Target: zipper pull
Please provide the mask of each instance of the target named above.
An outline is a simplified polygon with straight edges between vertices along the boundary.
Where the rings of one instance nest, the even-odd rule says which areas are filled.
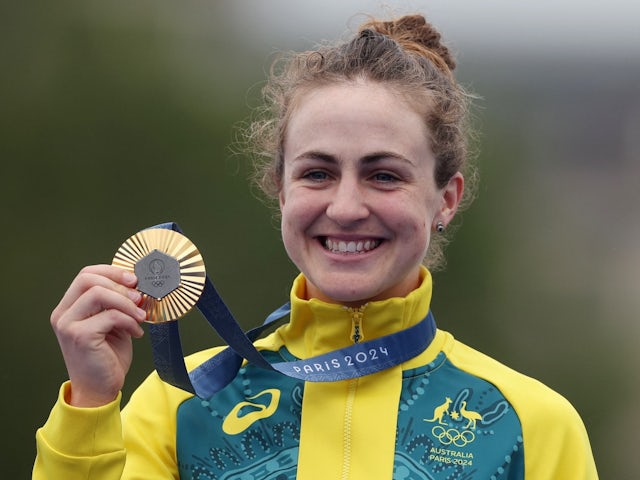
[[[350,338],[351,338],[354,344],[359,343],[364,340],[364,334],[362,322],[365,308],[366,304],[356,308],[348,308],[349,314],[350,312],[352,322],[352,326]]]

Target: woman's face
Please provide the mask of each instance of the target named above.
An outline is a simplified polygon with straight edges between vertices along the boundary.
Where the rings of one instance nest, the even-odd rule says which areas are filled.
[[[443,190],[436,187],[434,179],[435,158],[431,150],[426,125],[418,113],[390,89],[375,83],[361,81],[324,86],[313,89],[301,96],[290,118],[284,141],[284,171],[280,196],[283,241],[288,255],[307,279],[307,297],[356,306],[369,301],[405,295],[418,286],[420,266],[427,250],[433,225],[438,221],[447,224],[454,214],[462,192],[463,177],[457,173]]]

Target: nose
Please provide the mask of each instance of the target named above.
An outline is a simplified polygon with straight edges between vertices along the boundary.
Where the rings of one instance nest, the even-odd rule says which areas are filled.
[[[351,178],[347,177],[342,177],[333,190],[332,195],[326,210],[326,213],[329,218],[341,226],[345,227],[351,225],[367,218],[370,212],[366,200],[366,195],[363,187],[359,182],[357,178]]]

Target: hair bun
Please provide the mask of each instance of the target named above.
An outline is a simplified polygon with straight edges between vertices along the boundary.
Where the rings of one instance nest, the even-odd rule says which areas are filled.
[[[450,51],[441,41],[441,36],[434,26],[427,22],[424,16],[417,14],[404,16],[392,21],[381,21],[373,20],[362,25],[360,30],[370,29],[387,36],[391,38],[408,50],[424,54],[426,49],[430,54],[424,55],[431,59],[435,56],[439,58],[441,66],[450,71],[455,69],[456,63]]]

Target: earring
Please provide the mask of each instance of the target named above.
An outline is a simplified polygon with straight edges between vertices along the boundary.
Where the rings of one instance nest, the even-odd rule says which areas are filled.
[[[442,233],[445,229],[445,227],[442,221],[438,221],[435,228],[438,233]]]

